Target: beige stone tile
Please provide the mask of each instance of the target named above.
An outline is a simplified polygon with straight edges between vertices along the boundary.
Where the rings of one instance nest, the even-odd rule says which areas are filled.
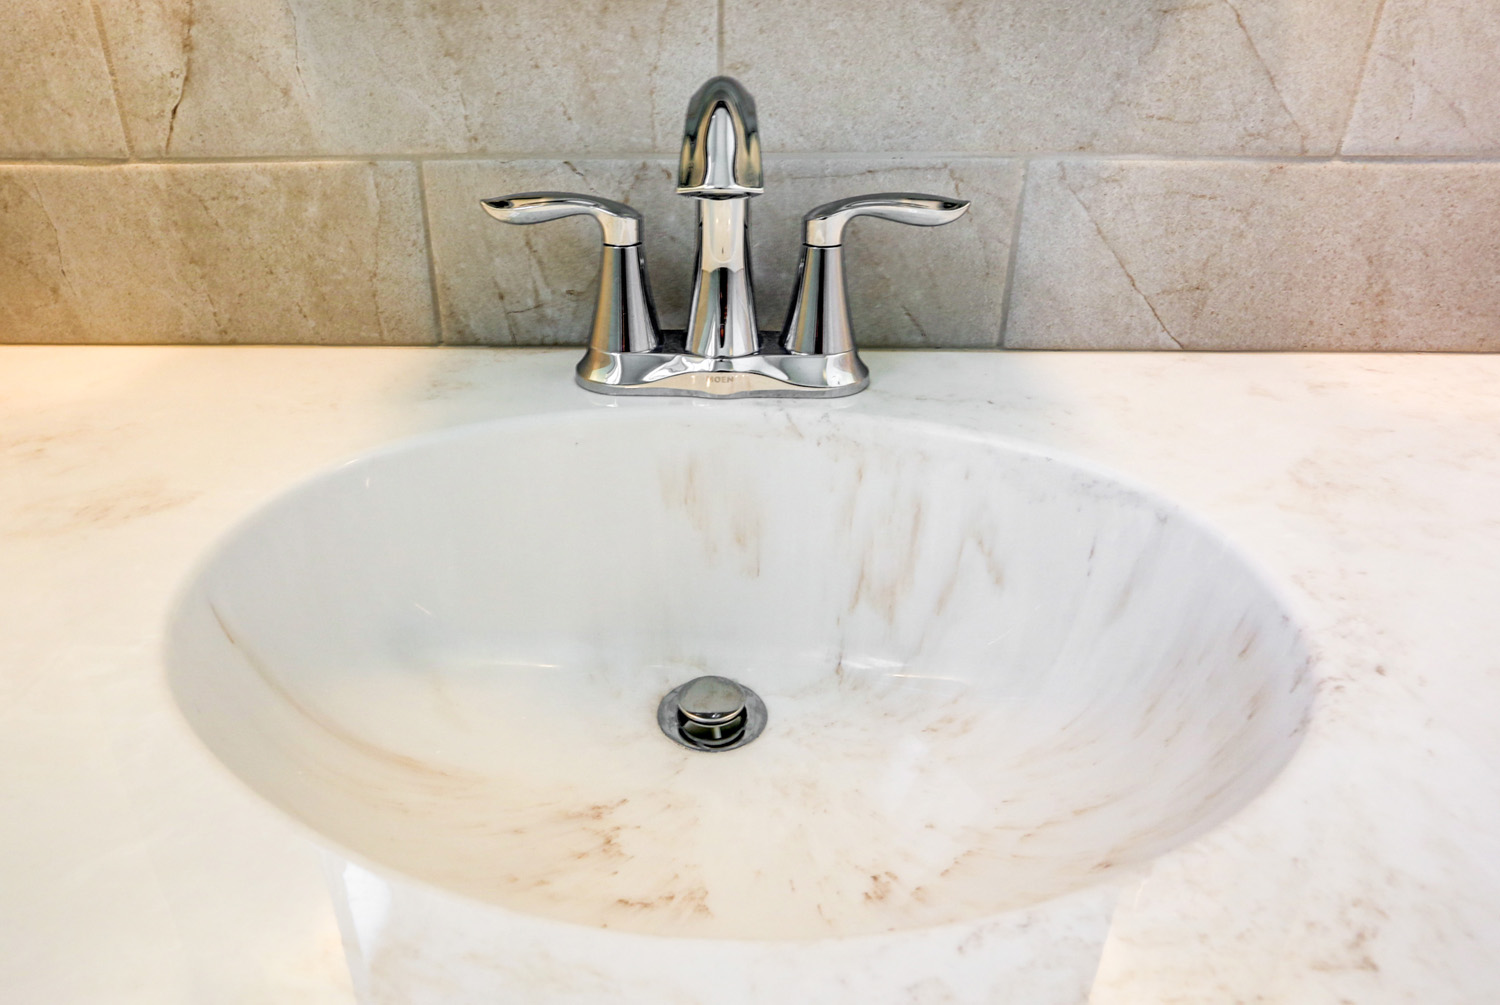
[[[1500,165],[1297,163],[1035,162],[1028,176],[1006,345],[1015,348],[1100,348],[1458,350],[1500,350]]]
[[[1005,281],[1023,172],[1019,160],[957,158],[943,161],[906,157],[837,158],[771,157],[766,164],[766,193],[755,201],[753,254],[761,327],[778,330],[789,305],[801,243],[800,217],[815,206],[838,198],[875,192],[912,191],[969,199],[972,207],[963,218],[937,229],[910,227],[875,219],[855,219],[847,230],[845,258],[851,321],[857,339],[862,346],[991,347],[998,345]]]
[[[667,151],[675,148],[687,99],[702,79],[714,73],[716,8],[712,0],[635,0],[620,4],[511,0],[503,4],[326,3],[315,0],[121,0],[101,5],[106,32],[112,45],[127,125],[140,153],[155,155],[347,154],[491,151]]]
[[[1031,165],[1024,201],[1022,229],[1016,255],[1016,273],[1003,342],[1007,347],[1101,349],[1126,348],[1179,348],[1147,305],[1078,197],[1061,180],[1062,165],[1042,162]]]
[[[1378,0],[1230,0],[1169,4],[1116,3],[1040,4],[1011,0],[873,0],[831,13],[805,8],[789,19],[785,5],[767,0],[725,0],[725,68],[757,94],[766,150],[971,150],[1005,152],[1332,153],[1347,118]]]
[[[527,227],[507,226],[487,218],[477,205],[480,198],[532,190],[572,190],[619,199],[639,208],[646,217],[644,241],[655,300],[664,328],[683,328],[689,305],[696,235],[694,202],[674,194],[676,158],[643,161],[499,162],[451,161],[424,165],[445,339],[458,343],[515,344],[583,344],[591,324],[600,251],[598,226],[583,218]],[[888,158],[871,159],[768,158],[765,169],[767,193],[752,203],[752,260],[761,328],[779,328],[789,299],[800,245],[800,214],[832,198],[875,191],[918,190],[971,198],[976,206],[969,216],[939,230],[903,227],[881,221],[857,221],[850,227],[847,253],[852,319],[863,345],[995,346],[1021,170],[1016,162],[973,160],[945,164]]]
[[[9,0],[0,6],[0,157],[124,157],[128,153],[113,92],[107,63],[89,0]]]
[[[2,342],[178,343],[183,342],[418,344],[435,338],[416,169],[410,164],[341,162],[328,164],[138,165],[95,167],[37,166],[0,169],[0,334]]]
[[[1387,0],[1376,35],[1343,150],[1350,154],[1455,154],[1500,152],[1500,6],[1489,0]]]
[[[685,288],[695,235],[693,206],[675,193],[676,158],[641,160],[509,161],[433,161],[423,165],[444,340],[452,343],[516,345],[584,344],[592,320],[601,248],[600,228],[588,218],[578,217],[532,226],[509,226],[489,218],[481,209],[478,200],[526,191],[577,191],[631,203],[645,215],[643,242],[657,305],[664,321],[681,326],[686,313]]]

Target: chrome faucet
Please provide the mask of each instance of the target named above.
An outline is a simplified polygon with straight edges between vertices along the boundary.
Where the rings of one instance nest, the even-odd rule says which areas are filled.
[[[719,397],[838,396],[855,393],[868,385],[868,370],[860,359],[849,323],[842,252],[844,225],[862,214],[919,226],[938,226],[959,218],[970,204],[966,201],[911,193],[887,193],[843,199],[814,208],[803,217],[803,244],[794,293],[782,332],[760,332],[756,320],[748,238],[749,200],[764,191],[755,101],[736,80],[721,75],[706,82],[689,101],[679,167],[677,193],[698,201],[697,262],[687,331],[662,331],[657,322],[640,241],[640,213],[625,204],[594,196],[556,192],[531,192],[480,201],[487,214],[506,223],[532,224],[574,215],[590,215],[600,224],[604,248],[594,320],[586,352],[576,369],[577,383],[589,390],[604,393]]]
[[[749,199],[763,192],[761,158],[753,98],[734,79],[716,76],[700,88],[689,102],[679,167],[678,194],[695,198],[698,204],[697,271],[695,275],[685,348],[697,356],[714,359],[752,355],[759,350],[748,242]]]

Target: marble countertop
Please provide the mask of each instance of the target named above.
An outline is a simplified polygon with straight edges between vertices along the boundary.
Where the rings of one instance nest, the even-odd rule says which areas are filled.
[[[1209,519],[1260,564],[1297,606],[1319,655],[1319,708],[1302,749],[1262,798],[1211,833],[1159,859],[1120,896],[1092,1003],[1325,1002],[1482,1002],[1500,994],[1500,668],[1500,356],[871,352],[872,390],[828,406],[945,421],[1069,452],[1130,475]],[[572,386],[573,350],[130,347],[0,347],[0,947],[0,998],[10,1002],[347,1003],[355,1000],[318,848],[220,768],[185,727],[167,692],[158,655],[167,607],[197,558],[246,511],[318,469],[400,437],[486,419],[551,411],[634,407]]]

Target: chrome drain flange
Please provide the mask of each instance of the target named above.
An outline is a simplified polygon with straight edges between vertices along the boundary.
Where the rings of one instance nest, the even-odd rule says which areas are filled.
[[[765,705],[758,695],[734,681],[720,676],[701,676],[674,688],[664,696],[658,708],[658,723],[663,733],[676,742],[691,749],[710,752],[733,749],[753,741],[763,730],[768,719]]]

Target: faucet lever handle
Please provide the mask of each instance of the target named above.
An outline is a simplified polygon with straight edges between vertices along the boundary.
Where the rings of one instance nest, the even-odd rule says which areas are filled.
[[[616,365],[619,353],[656,352],[662,343],[640,241],[641,213],[626,204],[593,196],[560,192],[528,192],[480,201],[487,215],[506,223],[529,225],[577,215],[589,215],[598,222],[603,233],[603,248],[594,318],[589,337],[589,348],[577,370],[584,384]]]
[[[857,216],[871,216],[917,226],[940,226],[961,217],[970,205],[967,201],[913,193],[882,193],[842,199],[819,206],[804,215],[804,241],[798,266],[796,284],[781,336],[783,350],[794,355],[857,354],[849,317],[843,261],[843,229],[848,222]]]
[[[613,247],[629,247],[640,243],[641,214],[635,208],[613,200],[575,193],[540,191],[520,193],[481,201],[482,208],[493,218],[510,224],[529,225],[577,215],[591,215],[600,225],[605,245]]]
[[[836,247],[843,244],[843,229],[849,221],[859,216],[870,216],[916,226],[939,226],[956,220],[965,213],[969,205],[968,201],[915,193],[878,193],[847,198],[820,205],[804,215],[804,243],[810,247]]]

